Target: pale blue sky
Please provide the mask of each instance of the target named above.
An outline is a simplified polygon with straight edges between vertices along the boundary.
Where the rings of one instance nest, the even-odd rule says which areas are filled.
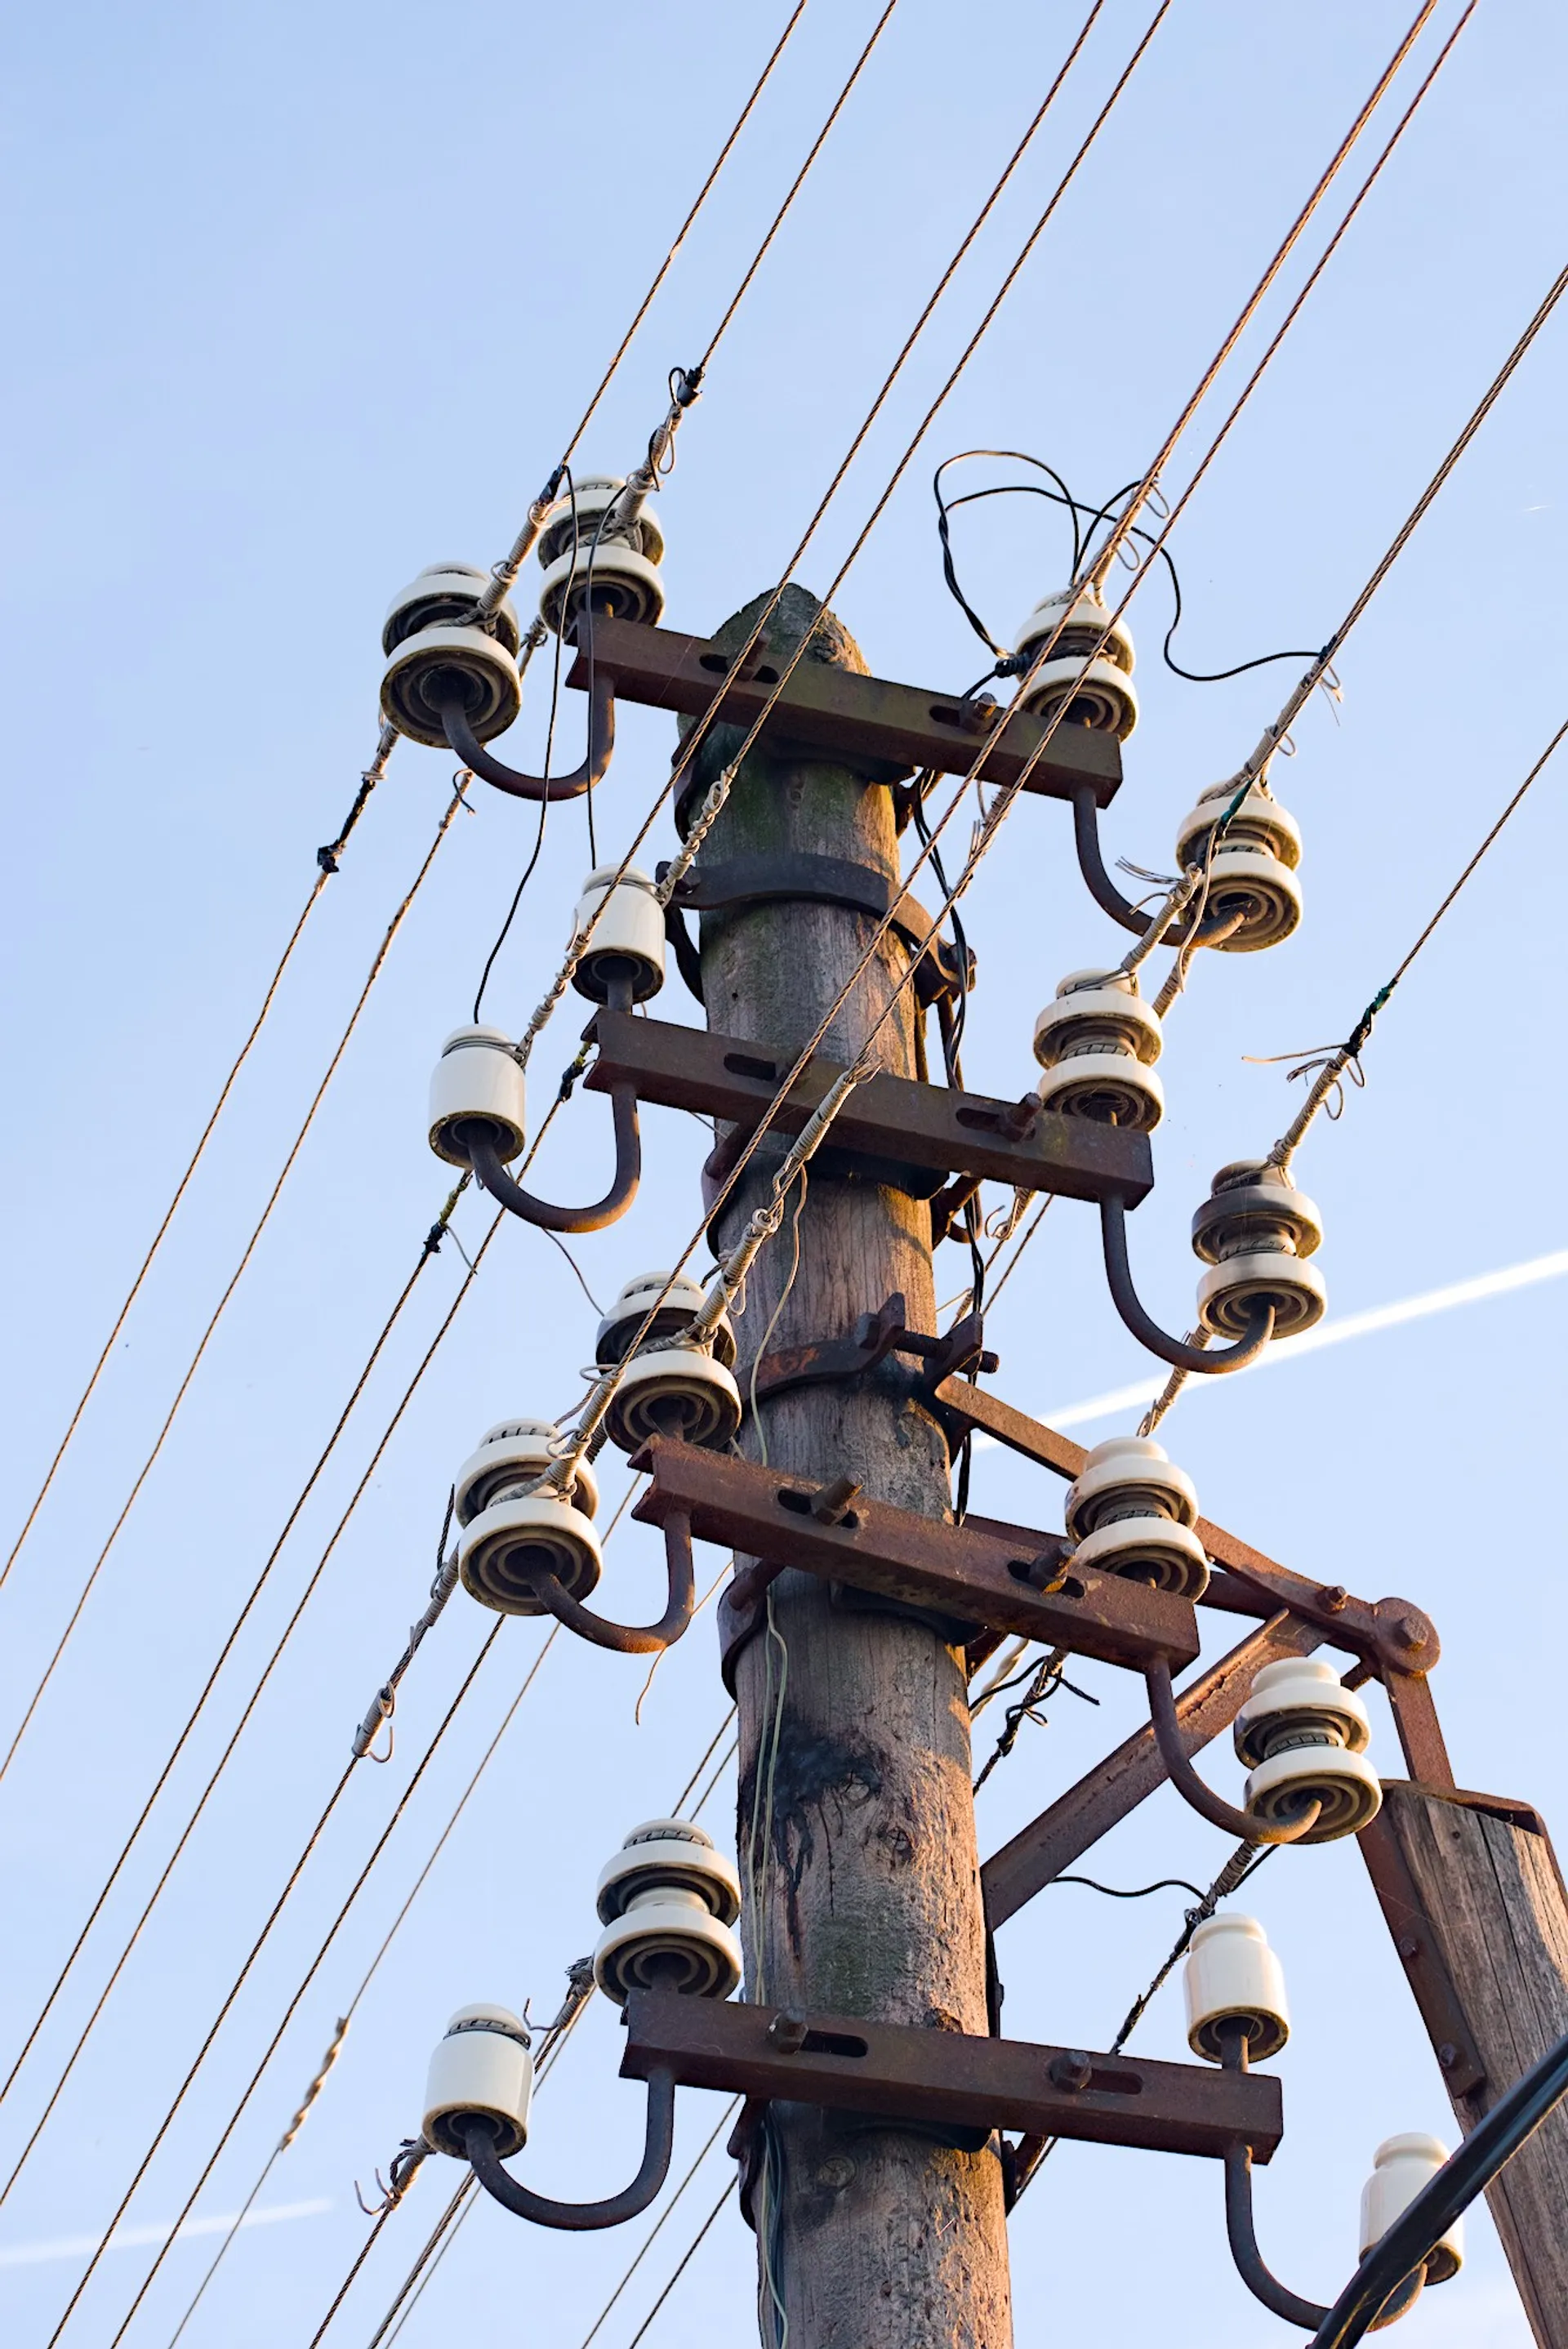
[[[783,7],[419,10],[394,1],[36,11],[12,24],[6,94],[11,843],[5,1524],[19,1520],[374,740],[379,621],[390,593],[426,561],[489,561],[509,542],[782,19]],[[10,2058],[274,1537],[446,1187],[422,1138],[428,1067],[463,1014],[525,849],[528,812],[483,792],[458,820],[273,1221],[0,1796],[10,1930],[0,2013]],[[1420,531],[1341,662],[1343,709],[1308,713],[1279,793],[1303,822],[1307,919],[1269,957],[1211,958],[1170,1027],[1158,1188],[1135,1226],[1139,1277],[1178,1323],[1191,1289],[1185,1224],[1214,1166],[1267,1144],[1288,1114],[1279,1071],[1244,1063],[1342,1035],[1562,717],[1563,326],[1554,323]],[[876,671],[949,688],[983,664],[942,585],[927,485],[936,457],[973,443],[1030,449],[1102,496],[1155,446],[1390,50],[1408,10],[1350,0],[1179,0],[1058,219],[837,601]],[[1562,96],[1568,33],[1559,9],[1488,0],[1181,525],[1189,665],[1221,667],[1336,622],[1562,262]],[[1547,1282],[1240,1381],[1169,1424],[1208,1513],[1303,1569],[1435,1616],[1447,1645],[1438,1686],[1460,1780],[1568,1813],[1559,1726],[1558,1284]],[[511,1227],[490,1254],[0,2223],[0,2300],[8,2341],[42,2344],[79,2261],[3,2264],[5,2249],[91,2235],[116,2204],[422,1603],[448,1483],[479,1433],[502,1414],[570,1403],[594,1321],[562,1261],[538,1235]],[[1051,78],[1078,15],[1012,0],[981,12],[905,0],[716,364],[663,503],[670,622],[703,631],[775,577],[934,277]],[[563,1967],[591,1943],[600,1862],[685,1781],[722,1709],[705,1625],[664,1665],[638,1730],[638,1667],[562,1640],[366,1999],[318,2107],[263,2199],[329,2211],[245,2234],[186,2337],[229,2349],[308,2340],[362,2238],[352,2185],[416,2126],[428,2049],[451,2008],[476,1996],[553,2006]],[[1550,773],[1378,1026],[1367,1091],[1312,1135],[1297,1170],[1326,1222],[1332,1310],[1351,1314],[1563,1245],[1553,948],[1565,828]],[[446,798],[449,760],[402,748],[326,894],[206,1164],[1,1606],[10,1726],[147,1449]],[[1344,1847],[1271,1862],[1255,1898],[1289,1973],[1288,2138],[1259,2186],[1267,2255],[1297,2290],[1327,2297],[1346,2271],[1373,2147],[1398,2127],[1453,2133],[1446,2100],[1359,1865]],[[1106,2327],[1171,2349],[1243,2349],[1288,2336],[1243,2295],[1207,2165],[1064,2147],[1013,2230],[1019,2340]],[[622,471],[661,413],[665,372],[704,341],[875,11],[819,0],[581,453]],[[390,1769],[363,1770],[128,2219],[173,2216],[490,1622],[458,1600],[420,1655]],[[462,1269],[448,1248],[424,1280],[59,2015],[0,2115],[5,2174]],[[1072,869],[1063,811],[1030,801],[974,891],[970,1081],[999,1093],[1032,1075],[1037,1007],[1113,941]],[[202,2198],[199,2212],[232,2210],[278,2135],[540,1636],[508,1625]],[[1196,791],[1236,765],[1279,703],[1288,667],[1212,688],[1161,672],[1161,587],[1131,612],[1144,717],[1108,833],[1111,851],[1160,867]],[[541,2234],[485,2209],[400,2336],[410,2349],[459,2326],[531,2349],[576,2349],[640,2230],[593,2243]],[[1146,19],[1109,0],[1078,78],[944,307],[799,575],[823,582]],[[1181,1895],[1131,1907],[1047,1893],[1001,1938],[1012,2033],[1102,2044],[1180,1927]],[[1064,1203],[994,1317],[1000,1392],[1029,1407],[1094,1396],[1144,1365],[1104,1296],[1088,1213]],[[604,2191],[630,2164],[638,2095],[616,2083],[617,2035],[593,2011],[541,2098],[525,2173],[546,2191]],[[1087,1672],[1099,1712],[1063,1701],[985,1791],[985,1850],[1130,1725],[1137,1691]],[[649,1173],[634,1214],[581,1257],[600,1297],[684,1244],[696,1216],[696,1131],[647,1118]],[[1001,631],[1065,574],[1062,537],[1031,501],[960,524],[970,592]],[[587,854],[580,811],[556,820],[490,1005],[520,1025],[554,965]],[[727,2215],[649,2341],[750,2338],[751,2238]],[[1470,2269],[1408,2321],[1411,2348],[1527,2337],[1484,2220]],[[1111,1882],[1209,1877],[1226,1847],[1163,1798],[1096,1855]],[[364,2344],[457,2177],[428,2170],[328,2341]],[[618,852],[663,778],[668,726],[628,711],[599,839]],[[721,2185],[717,2156],[599,2339],[623,2349]],[[66,2343],[108,2344],[150,2255],[106,2256]],[[540,1180],[578,1191],[604,1161],[602,1103],[579,1098]],[[1056,1522],[1051,1480],[987,1453],[975,1500],[998,1515]],[[167,2342],[207,2254],[201,2240],[168,2261],[131,2335]],[[606,1586],[634,1609],[656,1568],[651,1537],[619,1537]],[[1137,2044],[1181,2050],[1174,1984]],[[541,1049],[539,1093],[582,1023],[568,1007]],[[687,2097],[681,2142],[695,2150],[717,2116]]]

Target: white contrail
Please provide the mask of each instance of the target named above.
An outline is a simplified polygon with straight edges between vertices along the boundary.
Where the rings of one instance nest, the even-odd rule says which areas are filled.
[[[186,2220],[176,2229],[167,2224],[117,2229],[103,2246],[109,2251],[160,2245],[176,2237],[181,2240],[225,2232],[234,2227],[245,2228],[287,2222],[326,2213],[334,2207],[329,2199],[319,2199],[234,2213],[216,2214]],[[0,2248],[0,2267],[11,2267],[88,2256],[97,2251],[105,2240],[99,2236],[83,2235]]]
[[[1563,1249],[1367,1311],[1326,1320],[1304,1335],[1266,1350],[1250,1371],[1283,1366],[1317,1350],[1507,1293],[1568,1274],[1568,1249]],[[1044,1414],[1046,1423],[1060,1431],[1150,1402],[1164,1383],[1163,1374],[1150,1374],[1120,1388]],[[1199,1378],[1190,1381],[1185,1393],[1193,1394],[1222,1384],[1222,1381]],[[979,1435],[977,1444],[987,1444],[995,1440]]]

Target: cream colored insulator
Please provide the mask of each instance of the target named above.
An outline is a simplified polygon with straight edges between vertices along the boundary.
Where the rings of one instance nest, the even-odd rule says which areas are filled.
[[[1109,610],[1098,595],[1087,591],[1075,595],[1071,588],[1043,599],[1027,616],[1016,641],[1016,654],[1031,663],[1056,633],[1051,653],[1020,692],[1019,706],[1047,722],[1065,709],[1066,721],[1109,731],[1125,740],[1138,723],[1139,703],[1131,675],[1135,658],[1131,634],[1121,618],[1112,620]]]
[[[512,1043],[502,1030],[471,1023],[451,1032],[445,1040],[429,1087],[428,1137],[432,1150],[448,1163],[466,1167],[470,1164],[471,1142],[464,1142],[464,1128],[475,1124],[488,1133],[503,1164],[515,1159],[524,1150],[526,1135],[526,1093],[524,1073]]]
[[[572,983],[579,994],[604,1005],[617,987],[627,987],[634,1003],[654,997],[664,985],[665,936],[664,913],[648,875],[630,866],[616,883],[617,864],[600,866],[586,878],[576,909],[573,936],[581,936],[593,922],[592,936],[573,972]]]
[[[1440,2140],[1422,2133],[1406,2133],[1386,2139],[1376,2150],[1373,2172],[1363,2188],[1360,2206],[1359,2256],[1364,2258],[1449,2160],[1449,2151]],[[1463,2221],[1458,2219],[1426,2259],[1425,2282],[1433,2285],[1450,2280],[1463,2265]]]
[[[673,1436],[698,1447],[725,1451],[739,1430],[742,1410],[739,1391],[732,1371],[702,1345],[663,1344],[641,1349],[624,1367],[606,1413],[605,1424],[611,1442],[632,1454],[655,1435]]]
[[[459,1543],[459,1572],[464,1587],[479,1602],[501,1614],[534,1617],[547,1612],[534,1592],[531,1577],[542,1570],[553,1576],[570,1595],[583,1600],[595,1588],[602,1570],[601,1547],[590,1516],[579,1503],[581,1481],[572,1500],[552,1486],[533,1493],[497,1496],[465,1526]]]
[[[1071,973],[1059,983],[1055,999],[1041,1011],[1035,1025],[1034,1050],[1045,1071],[1037,1090],[1047,1109],[1138,1132],[1151,1132],[1164,1115],[1163,1092],[1153,1067],[1163,1045],[1160,1018],[1138,993],[1134,976],[1118,971],[1088,970]]]
[[[655,1819],[636,1827],[601,1874],[597,1890],[598,1915],[606,1928],[594,1952],[595,1981],[607,1996],[622,2006],[634,1988],[665,1988],[687,1995],[727,1998],[741,1980],[741,1952],[732,1928],[740,1912],[740,1889],[737,1868],[696,1824],[677,1819]]]
[[[1323,1660],[1290,1658],[1262,1668],[1233,1727],[1236,1754],[1250,1769],[1243,1802],[1247,1812],[1264,1825],[1285,1825],[1298,1816],[1306,1798],[1321,1802],[1321,1815],[1301,1841],[1319,1844],[1357,1833],[1378,1814],[1382,1798],[1378,1775],[1366,1755],[1371,1729],[1365,1703]]]
[[[465,2160],[464,2123],[475,2117],[492,2123],[496,2150],[502,2159],[518,2153],[526,2143],[533,2076],[530,2036],[520,2018],[502,2006],[477,2003],[458,2010],[433,2054],[428,2075],[422,2130],[425,2142],[436,2151]]]
[[[1194,1931],[1183,1973],[1188,2041],[1193,2052],[1215,2063],[1223,2060],[1227,2023],[1244,2026],[1251,2063],[1275,2056],[1289,2040],[1290,2025],[1283,1971],[1260,1923],[1253,1918],[1229,1912],[1208,1919]]]
[[[1198,1599],[1208,1587],[1209,1565],[1203,1546],[1192,1528],[1198,1516],[1196,1490],[1187,1474],[1172,1464],[1158,1442],[1135,1436],[1109,1438],[1094,1447],[1066,1496],[1065,1517],[1078,1565]]]
[[[429,566],[393,599],[383,627],[383,647],[387,658],[381,690],[382,715],[402,735],[430,746],[444,747],[448,740],[438,709],[441,699],[457,692],[471,729],[482,742],[511,725],[521,709],[521,688],[517,662],[521,635],[513,608],[504,600],[486,626],[476,619],[477,604],[490,584],[490,575],[471,565],[450,563]]]
[[[487,1431],[474,1453],[462,1464],[454,1485],[454,1514],[460,1527],[468,1526],[493,1503],[540,1479],[554,1464],[561,1430],[553,1422],[519,1417],[498,1423]],[[599,1496],[593,1468],[585,1459],[575,1465],[573,1500],[575,1506],[590,1518],[597,1515]]]
[[[1221,951],[1252,952],[1277,944],[1295,931],[1303,914],[1303,895],[1297,871],[1303,850],[1298,823],[1260,783],[1254,781],[1215,847],[1211,868],[1205,915],[1243,912],[1240,927],[1216,942]],[[1207,790],[1183,821],[1177,837],[1177,861],[1183,870],[1202,863],[1214,828],[1241,787],[1234,777]]]
[[[591,590],[598,610],[610,610],[615,617],[652,625],[663,616],[665,595],[658,565],[665,554],[662,530],[646,502],[627,523],[610,519],[595,543],[602,517],[614,505],[625,485],[619,477],[587,477],[576,488],[574,532],[571,495],[562,497],[551,510],[537,547],[544,569],[540,605],[541,617],[557,634],[570,629]]]
[[[642,1330],[642,1344],[655,1344],[672,1339],[686,1330],[707,1299],[702,1285],[688,1276],[655,1271],[634,1278],[624,1286],[608,1315],[600,1322],[595,1347],[595,1362],[603,1367],[622,1361]],[[727,1368],[735,1362],[737,1348],[735,1333],[727,1313],[721,1314],[712,1332],[711,1346],[716,1358]],[[646,1330],[642,1328],[652,1313]]]
[[[1210,1197],[1193,1216],[1193,1250],[1211,1268],[1200,1278],[1197,1309],[1202,1325],[1218,1337],[1233,1338],[1244,1334],[1252,1301],[1261,1297],[1275,1306],[1274,1338],[1293,1336],[1313,1327],[1326,1310],[1326,1286],[1318,1268],[1306,1261],[1322,1241],[1322,1226],[1316,1207],[1283,1170],[1259,1159],[1228,1164],[1214,1175]]]

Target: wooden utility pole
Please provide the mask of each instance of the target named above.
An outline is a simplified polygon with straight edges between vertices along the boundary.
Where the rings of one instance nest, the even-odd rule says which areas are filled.
[[[1409,1782],[1386,1782],[1384,1810],[1361,1839],[1381,1904],[1425,2017],[1460,2127],[1467,2135],[1514,2082],[1568,2032],[1568,1898],[1549,1839],[1534,1813],[1483,1796],[1454,1795]],[[1487,2197],[1539,2349],[1568,2349],[1568,2106],[1560,2106],[1508,2165]]]
[[[963,1655],[927,1622],[789,1570],[771,1588],[769,1622],[738,1653],[738,1857],[746,1881],[758,1822],[757,1870],[746,1926],[748,2000],[977,2034],[987,2031],[986,1980]],[[803,2105],[772,2106],[762,2191],[757,2195],[764,2340],[776,2338],[772,2294],[787,2313],[790,2349],[1007,2349],[1012,2338],[1002,2175],[995,2150],[960,2151],[926,2133]],[[840,1333],[902,1291],[910,1328],[935,1327],[929,1207],[836,1164],[828,1152],[811,1166],[795,1266],[790,1217],[753,1270],[739,1330],[741,1392],[758,1353]],[[797,900],[736,906],[701,917],[701,971],[710,1029],[792,1050],[810,1038],[870,941],[872,919],[841,904]],[[941,1428],[913,1396],[916,1364],[892,1357],[864,1380],[800,1388],[761,1404],[769,1463],[828,1483],[847,1475],[871,1496],[938,1517],[950,1514],[948,1451]],[[898,881],[894,810],[889,788],[825,757],[772,741],[748,759],[703,853],[703,864],[787,853],[849,860]],[[859,648],[814,597],[791,586],[768,622],[766,661],[777,667],[814,628],[808,657],[864,672]],[[823,1041],[828,1056],[851,1061],[908,968],[908,949],[891,933]],[[719,1239],[732,1244],[787,1146],[769,1141],[720,1220]],[[907,992],[879,1041],[880,1064],[904,1077],[915,1073],[913,1009]],[[698,753],[699,784],[738,746],[734,729],[717,728]],[[726,625],[715,643],[734,652],[761,607],[754,604]]]

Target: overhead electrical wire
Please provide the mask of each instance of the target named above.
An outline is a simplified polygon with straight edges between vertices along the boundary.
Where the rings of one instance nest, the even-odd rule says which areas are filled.
[[[175,2228],[183,2223],[243,2113],[303,1997],[407,1805],[425,1769],[469,1689],[506,1619],[502,1618],[491,1630],[386,1825],[381,1831],[327,1934],[294,1994],[189,2197]],[[344,1772],[319,1822],[217,2015],[144,2159],[108,2231],[112,2233],[211,2046],[256,1958],[267,1940],[321,1835],[326,1820],[346,1788],[350,1772]],[[109,2349],[114,2349],[139,2305],[176,2235],[166,2237]],[[630,1485],[602,1540],[604,1547],[637,1487]],[[552,1632],[535,1660],[521,1697],[530,1683],[553,1638]],[[62,2330],[71,2312],[68,2307],[61,2320]],[[713,1744],[724,1733],[722,1723]],[[397,1920],[411,1904],[412,1895]]]
[[[328,880],[338,872],[341,854],[386,767],[399,736],[385,724],[351,808],[334,840],[317,851],[318,874],[263,997],[260,1009],[226,1077],[191,1155],[110,1330],[12,1548],[0,1570],[2,1588],[47,1495],[120,1332],[204,1152],[238,1076],[260,1034],[282,979],[308,920]],[[562,461],[568,462],[607,390],[803,15],[808,0],[797,0],[778,39],[568,440]],[[767,233],[770,243],[782,218],[781,212]],[[727,325],[737,305],[733,301],[723,323]],[[744,284],[748,285],[758,264],[754,262]]]
[[[29,1698],[0,1765],[0,1782],[5,1777],[70,1640],[109,1554],[160,1454],[211,1339],[253,1255],[350,1041],[394,941],[429,871],[459,807],[466,804],[464,794],[468,777],[463,773],[458,782],[414,879],[393,913],[349,1017],[251,1234],[203,1330],[157,1433],[76,1600],[54,1650]]]
[[[1434,6],[1435,0],[1426,0],[1305,205],[1201,378],[1199,390],[1188,399],[1174,429],[1168,435],[1157,460],[1133,499],[1119,519],[1107,550],[1111,552],[1123,542],[1140,503],[1154,487],[1160,469],[1168,461],[1187,422],[1193,416],[1206,390],[1212,385],[1224,359],[1235,345],[1398,70]],[[919,952],[928,946],[956,901],[961,897],[999,828],[1000,823],[1026,786],[1029,776],[1063,722],[1071,695],[1066,696],[1017,777],[999,792],[978,831],[956,885],[945,893],[944,901],[902,978],[893,988],[854,1065],[844,1071],[818,1110],[775,1177],[775,1206],[778,1206],[777,1186],[781,1178],[792,1179],[799,1165],[820,1141],[833,1117],[860,1077],[869,1072],[868,1053],[876,1037],[895,1009],[919,961]],[[713,1218],[732,1194],[769,1131],[771,1121],[816,1050],[862,974],[869,968],[892,924],[892,912],[878,920],[858,962],[812,1035],[799,1052],[742,1147],[724,1182],[707,1206],[702,1224],[678,1262],[676,1273],[699,1247]],[[1067,180],[1059,187],[958,362],[910,441],[890,483],[828,590],[830,598],[851,565],[914,452],[919,441],[973,352],[1048,218]],[[932,839],[922,847],[906,879],[911,878],[934,854],[935,840],[953,818],[968,787],[976,778],[1008,723],[1011,712],[1021,705],[1016,700],[1004,713],[996,728],[977,749],[967,774],[961,780],[944,813],[933,828]],[[1161,544],[1173,526],[1241,409],[1255,387],[1285,330],[1278,332],[1174,507],[1170,509],[1160,533]],[[619,1364],[599,1382],[573,1441],[573,1447],[549,1474],[563,1482],[572,1473],[572,1459],[578,1455],[603,1415],[624,1370]],[[783,667],[777,683],[739,748],[727,761],[726,774],[733,777],[803,656],[810,636],[805,638]],[[1029,678],[1049,658],[1066,620],[1066,613],[1047,642],[1037,651],[1028,674],[1020,681],[1020,697],[1026,691]],[[1132,63],[1127,68],[1067,174],[1068,180],[1097,134],[1100,123],[1132,70]],[[1115,612],[1109,614],[1104,634],[1108,634],[1147,573],[1141,568],[1135,573]],[[764,611],[753,624],[748,647],[743,647],[735,658],[742,659],[759,636],[768,614]],[[1160,22],[1158,15],[1134,55],[1133,64]],[[688,829],[683,855],[693,850],[696,825]],[[692,735],[683,747],[683,759],[689,761]],[[650,1306],[645,1328],[664,1298]],[[717,784],[710,791],[708,806],[713,807]],[[1300,307],[1300,299],[1293,305],[1289,317],[1295,317]],[[758,1247],[769,1235],[755,1234]],[[1094,654],[1084,657],[1084,670]],[[574,950],[580,950],[583,939],[574,942]],[[1452,47],[1453,35],[1441,55]],[[709,705],[709,717],[717,702]],[[1429,87],[1432,74],[1422,88]]]
[[[409,2312],[404,2303],[411,2291],[417,2299],[434,2266],[449,2246],[452,2236],[472,2205],[474,2181],[470,2172],[465,2178],[443,2213],[374,2335],[368,2349],[374,2349],[387,2336],[387,2327],[393,2326],[395,2318],[399,2327],[403,2317]],[[711,1785],[689,1814],[683,1807],[734,1716],[735,1707],[731,1705],[673,1806],[670,1815],[685,1816],[695,1822],[698,1818],[712,1789]],[[592,1998],[593,1992],[591,1987],[588,1993],[573,2017],[572,2028]],[[541,2085],[549,2067],[548,2056],[553,2052],[547,2050],[546,2057],[542,2058],[540,2075]],[[328,2321],[340,2304],[344,2294],[340,2292],[328,2315]],[[689,2175],[671,2199],[671,2207],[689,2180]],[[315,2349],[322,2335],[319,2332],[313,2340],[310,2349]],[[419,1879],[421,1885],[428,1869],[428,1864]],[[408,1904],[405,1904],[405,1910],[399,1913],[399,1921]],[[356,2260],[356,2270],[361,2262]]]

